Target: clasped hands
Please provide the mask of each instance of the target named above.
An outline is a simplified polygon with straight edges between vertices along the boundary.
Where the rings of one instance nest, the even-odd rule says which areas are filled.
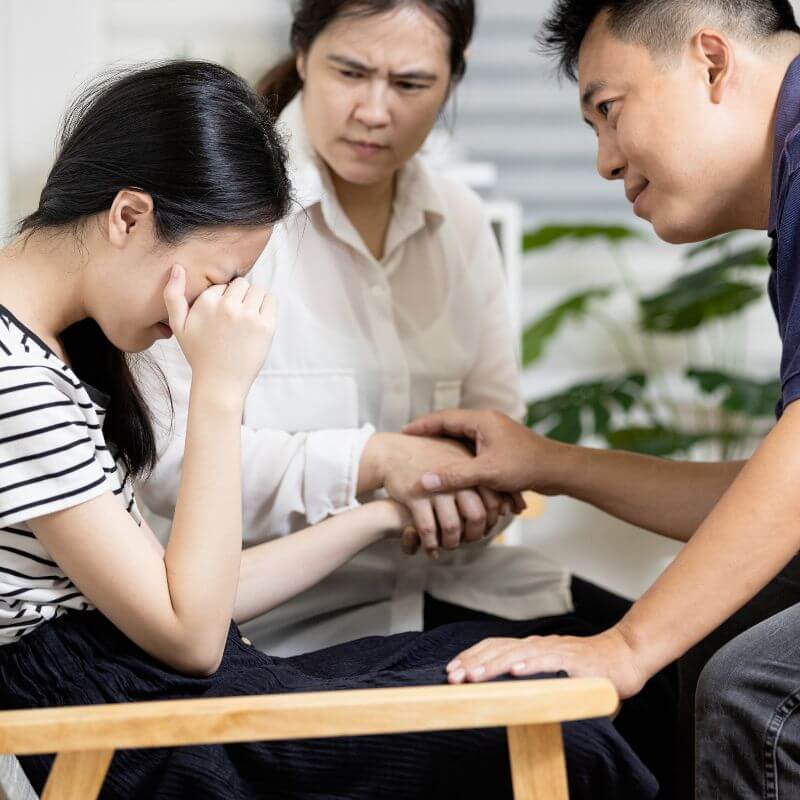
[[[396,434],[375,434],[367,445],[365,456],[368,463],[374,463],[378,474],[377,481],[393,499],[406,507],[411,518],[410,523],[401,536],[401,548],[411,556],[421,547],[431,558],[438,558],[440,550],[455,550],[464,544],[480,541],[490,534],[502,517],[524,510],[524,501],[519,493],[498,491],[479,485],[433,495],[426,491],[421,481],[423,475],[444,465],[469,461],[474,458],[474,448],[469,440]]]

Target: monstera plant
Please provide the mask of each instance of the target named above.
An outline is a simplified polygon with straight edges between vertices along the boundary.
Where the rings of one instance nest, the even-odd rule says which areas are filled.
[[[721,236],[686,251],[679,274],[653,295],[640,293],[624,249],[642,234],[622,226],[550,226],[525,234],[524,249],[528,253],[566,242],[604,242],[618,268],[619,280],[608,285],[594,286],[572,293],[530,323],[523,337],[523,366],[532,367],[555,342],[563,328],[578,321],[599,327],[614,342],[620,369],[609,375],[578,383],[550,396],[534,398],[528,404],[528,424],[548,436],[569,443],[598,438],[611,447],[662,456],[691,452],[701,444],[722,459],[746,452],[769,429],[780,388],[776,379],[763,380],[730,367],[742,361],[730,355],[730,345],[746,336],[744,310],[762,298],[766,286],[767,248],[753,246],[737,235]],[[683,385],[691,388],[677,399],[674,394],[674,365],[667,367],[660,353],[665,338],[684,338],[689,352],[698,352],[697,342],[705,337],[705,351],[713,354],[701,364],[689,356],[680,369]],[[619,294],[625,292],[636,310],[634,336],[609,309]]]

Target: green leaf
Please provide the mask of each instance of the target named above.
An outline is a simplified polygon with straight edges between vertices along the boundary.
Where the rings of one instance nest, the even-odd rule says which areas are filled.
[[[561,442],[576,443],[580,440],[582,434],[581,415],[581,410],[577,407],[572,407],[563,410],[556,425],[546,432],[546,436]]]
[[[665,291],[669,291],[686,288],[699,288],[723,282],[726,278],[729,271],[736,269],[747,269],[768,267],[768,251],[759,247],[736,252],[720,259],[698,270],[677,277],[668,287]]]
[[[581,225],[548,225],[533,231],[526,232],[523,237],[523,251],[527,252],[545,248],[563,240],[584,241],[591,239],[600,238],[611,244],[616,244],[625,240],[634,238],[641,239],[641,234],[629,228],[621,226]]]
[[[528,326],[523,335],[523,350],[522,357],[524,366],[528,366],[540,358],[548,341],[555,335],[569,318],[583,318],[586,314],[588,305],[592,300],[607,296],[612,292],[612,288],[599,287],[591,289],[572,296],[550,309]]]
[[[698,443],[713,437],[713,434],[692,434],[665,427],[629,427],[606,432],[605,439],[612,448],[656,456],[668,456],[678,452],[685,452]]]
[[[749,283],[727,281],[701,286],[680,286],[640,301],[641,325],[647,331],[670,333],[692,330],[715,318],[728,316],[737,313],[752,303],[761,298],[764,290]]]
[[[536,400],[529,404],[527,422],[529,426],[547,424],[546,435],[563,442],[576,443],[591,432],[602,436],[608,430],[614,410],[629,411],[639,399],[646,384],[646,375],[639,373],[630,373],[616,378],[579,384],[557,394]],[[588,417],[592,419],[593,425],[588,431],[584,427],[584,420]]]
[[[750,304],[761,298],[763,291],[762,286],[730,278],[728,273],[737,270],[768,267],[767,250],[762,247],[752,247],[724,256],[700,269],[679,276],[658,294],[642,299],[640,303],[642,325],[645,330],[661,332],[676,332],[694,329],[715,317],[722,317],[737,313]]]
[[[780,395],[780,382],[776,379],[760,382],[746,376],[738,375],[712,370],[689,369],[686,374],[691,379],[695,381],[703,393],[710,394],[720,392],[722,401],[721,408],[732,413],[740,413],[753,418],[770,417],[774,414],[776,402]]]
[[[686,254],[686,258],[689,259],[713,249],[721,248],[730,242],[739,232],[732,232],[705,241],[689,249]]]
[[[611,420],[611,413],[607,407],[599,402],[591,404],[591,408],[594,419],[594,427],[595,431],[603,431],[608,430]]]

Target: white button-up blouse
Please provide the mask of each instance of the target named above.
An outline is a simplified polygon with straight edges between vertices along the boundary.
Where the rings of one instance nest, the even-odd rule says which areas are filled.
[[[279,120],[287,135],[297,208],[274,231],[270,242],[251,273],[251,280],[270,289],[278,300],[278,325],[270,355],[247,397],[242,425],[245,541],[251,544],[288,534],[356,506],[358,466],[365,443],[375,431],[398,431],[404,424],[433,410],[455,407],[499,409],[518,419],[524,414],[516,352],[498,247],[480,199],[465,186],[434,173],[418,156],[401,169],[383,260],[374,259],[339,204],[326,169],[313,152],[305,131],[301,96],[287,107]],[[267,652],[285,656],[365,636],[422,628],[424,592],[452,603],[515,619],[567,613],[572,608],[566,572],[529,548],[472,544],[432,562],[424,555],[404,556],[396,541],[384,541],[367,549],[312,589],[243,628]],[[171,433],[160,428],[160,462],[140,493],[152,512],[168,519],[174,511],[183,451],[191,371],[174,339],[158,343],[151,352],[168,379],[176,413]],[[150,518],[162,534],[169,523]]]

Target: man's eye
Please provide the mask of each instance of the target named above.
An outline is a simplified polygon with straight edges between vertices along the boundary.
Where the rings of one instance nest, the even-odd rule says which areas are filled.
[[[351,70],[340,70],[340,74],[344,77],[350,79],[357,79],[361,77],[361,74]]]
[[[397,81],[397,86],[401,89],[405,91],[409,91],[420,90],[426,88],[426,85],[407,81]]]
[[[612,101],[604,101],[599,103],[597,107],[599,113],[605,118],[607,118],[609,112],[611,107]]]

